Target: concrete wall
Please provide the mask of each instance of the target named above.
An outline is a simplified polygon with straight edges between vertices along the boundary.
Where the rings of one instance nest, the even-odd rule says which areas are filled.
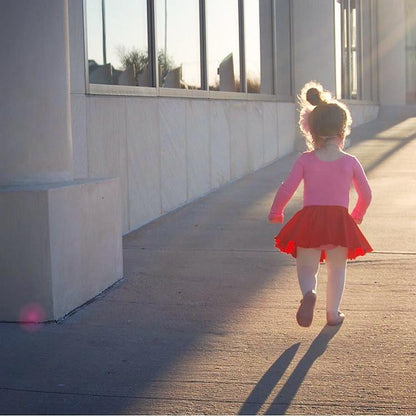
[[[293,151],[295,128],[295,108],[293,103],[259,102],[170,98],[88,96],[80,107],[86,106],[85,131],[81,132],[79,126],[84,124],[84,116],[81,111],[72,120],[84,138],[74,143],[74,166],[80,168],[74,172],[79,177],[121,177],[123,213],[123,233],[137,228],[153,219],[244,175],[270,163],[277,158]]]
[[[353,121],[352,127],[355,127],[359,125],[364,124],[377,118],[379,114],[379,105],[375,103],[373,104],[358,102],[351,100],[344,101],[348,106],[350,110]]]
[[[396,0],[393,2],[390,0],[377,0],[377,7],[378,29],[378,50],[379,72],[379,99],[381,105],[402,105],[406,104],[406,70],[405,15],[404,0]]]

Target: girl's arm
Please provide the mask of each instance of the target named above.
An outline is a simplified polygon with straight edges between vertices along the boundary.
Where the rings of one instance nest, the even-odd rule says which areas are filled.
[[[270,211],[268,218],[270,222],[275,223],[282,223],[284,219],[284,214],[283,212],[285,207],[295,192],[301,181],[303,177],[303,167],[300,156],[294,164],[287,178],[281,185],[278,190],[276,194],[272,205]]]
[[[371,201],[372,197],[372,192],[365,173],[359,161],[356,158],[353,169],[353,184],[356,191],[358,195],[358,199],[356,204],[351,214],[354,220],[359,224],[361,223],[369,205]]]

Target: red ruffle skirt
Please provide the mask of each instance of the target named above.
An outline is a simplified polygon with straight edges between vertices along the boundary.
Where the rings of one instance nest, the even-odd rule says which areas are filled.
[[[275,247],[281,251],[291,255],[296,258],[297,252],[297,247],[308,248],[321,248],[321,262],[326,259],[325,248],[329,247],[342,246],[348,248],[348,259],[354,259],[367,253],[372,251],[372,248],[353,219],[348,212],[347,208],[339,206],[308,206],[297,212],[281,230],[275,238]]]

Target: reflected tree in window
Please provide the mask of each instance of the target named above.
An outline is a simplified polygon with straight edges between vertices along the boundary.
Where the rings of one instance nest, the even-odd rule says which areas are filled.
[[[274,1],[270,0],[85,0],[89,78],[89,83],[152,87],[205,90],[273,94],[280,90],[283,94],[290,93],[291,58],[289,0]],[[275,50],[279,50],[279,58],[275,69]]]
[[[199,4],[199,0],[156,0],[155,3],[157,43],[159,72],[159,86],[167,88],[201,89],[200,54]]]
[[[238,0],[206,0],[207,41],[208,63],[208,81],[210,90],[231,91],[239,91],[240,71],[239,17],[238,8]]]
[[[138,85],[149,86],[148,68],[142,67],[148,58],[147,0],[87,0],[86,5],[89,71],[89,82],[94,83],[124,85]],[[134,52],[124,52],[126,51],[139,51],[138,56],[134,57]],[[128,59],[123,61],[126,55],[130,55]],[[140,63],[139,67],[133,64]]]

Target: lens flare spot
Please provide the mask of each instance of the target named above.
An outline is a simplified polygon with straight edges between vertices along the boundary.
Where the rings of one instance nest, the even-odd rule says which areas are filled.
[[[29,332],[34,332],[40,329],[42,325],[42,323],[45,319],[45,312],[43,308],[39,304],[35,303],[30,303],[32,304],[25,305],[22,309],[19,320],[21,327],[25,330]]]

